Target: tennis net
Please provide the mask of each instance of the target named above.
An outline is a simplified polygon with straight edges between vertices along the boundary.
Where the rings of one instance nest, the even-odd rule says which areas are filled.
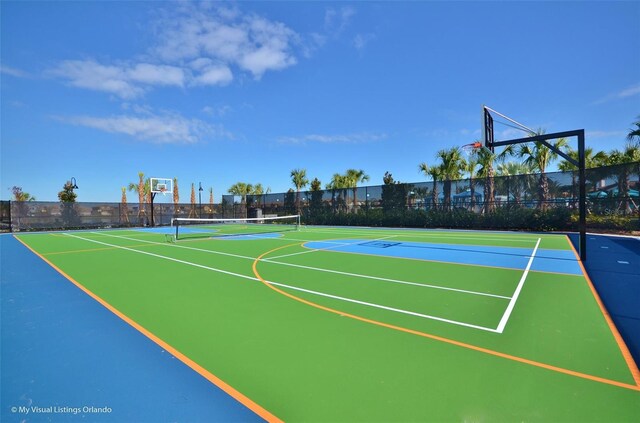
[[[253,218],[225,219],[179,218],[172,219],[172,225],[175,229],[174,234],[175,240],[198,238],[204,238],[238,236],[257,236],[261,234],[273,233],[297,230],[300,224],[300,215],[285,216]]]

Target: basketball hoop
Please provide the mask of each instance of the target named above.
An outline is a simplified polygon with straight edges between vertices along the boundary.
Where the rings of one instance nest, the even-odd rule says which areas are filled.
[[[465,156],[467,158],[468,158],[475,152],[482,148],[482,144],[479,140],[475,142],[471,143],[461,146],[460,149]]]

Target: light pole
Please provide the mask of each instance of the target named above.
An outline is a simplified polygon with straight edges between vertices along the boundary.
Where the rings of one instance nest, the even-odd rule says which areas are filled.
[[[202,205],[201,198],[203,189],[200,181],[199,184],[199,201],[200,217],[202,217]]]
[[[75,189],[79,189],[76,183],[76,181],[75,177],[71,177],[70,184],[71,182],[72,186],[71,188],[72,190]]]

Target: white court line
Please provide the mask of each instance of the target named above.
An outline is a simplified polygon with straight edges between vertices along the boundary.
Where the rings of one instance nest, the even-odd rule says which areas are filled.
[[[507,307],[496,329],[496,333],[502,333],[508,321],[523,286],[532,264],[539,245],[542,238],[538,238],[536,245],[530,257],[527,265],[525,270]]]
[[[485,327],[443,318],[428,315],[366,302],[324,293],[270,281],[266,281],[267,283],[286,288],[306,292],[315,295],[336,299],[347,302],[355,303],[381,309],[443,322],[466,327],[492,332],[496,332],[495,329]],[[64,235],[94,243],[128,251],[142,254],[179,263],[203,269],[238,277],[255,281],[262,282],[257,278],[207,266],[157,254],[126,247],[115,245],[92,239],[82,237],[68,233],[64,233]],[[109,235],[115,237],[120,238],[120,237]],[[94,232],[90,233],[99,234]]]
[[[188,265],[208,270],[252,280],[259,280],[256,278],[211,267],[178,259],[144,251],[133,249],[133,248],[115,245],[92,239],[82,237],[68,233],[64,233],[64,235],[75,238],[94,243],[128,251],[142,254]]]
[[[266,281],[270,284],[283,287],[316,295],[358,304],[382,309],[429,319],[467,327],[492,332],[498,332],[494,329],[485,327],[452,320],[405,310],[395,308],[362,301],[333,295],[291,286],[274,282]]]
[[[272,259],[261,259],[260,261],[276,264],[300,268],[317,271],[337,274],[362,278],[368,279],[377,280],[399,284],[411,285],[435,289],[451,291],[474,295],[485,296],[504,299],[512,299],[509,297],[499,295],[460,289],[414,282],[405,281],[386,278],[366,275],[352,273],[313,267],[289,263],[272,261]]]
[[[266,259],[261,259],[261,261],[270,263],[280,265],[327,273],[337,274],[354,277],[408,285],[418,286],[428,288],[457,292],[474,295],[505,299],[512,299],[510,297],[487,293],[460,289],[428,284],[399,280],[374,276],[345,272],[290,263],[273,261],[273,257]],[[127,237],[91,232],[93,234],[147,243],[156,245],[169,246],[202,252],[227,256],[255,261],[256,257],[252,257],[204,249],[173,244],[168,244],[151,241],[145,241]]]

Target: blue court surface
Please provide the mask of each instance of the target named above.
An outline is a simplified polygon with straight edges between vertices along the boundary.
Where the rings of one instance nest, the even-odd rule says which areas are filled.
[[[636,362],[640,364],[640,237],[624,237],[589,234],[587,242],[587,251],[588,255],[584,265],[598,292]],[[576,235],[569,235],[573,243],[577,245],[578,240]]]
[[[0,235],[2,262],[1,278],[2,377],[0,422],[56,421],[119,422],[168,422],[263,421],[258,416],[92,299],[9,235]],[[50,408],[59,412],[39,414],[34,410],[29,416],[23,410]]]
[[[526,268],[530,258],[533,253],[533,248],[518,248],[487,246],[475,246],[420,242],[400,242],[384,240],[342,239],[333,241],[306,242],[304,246],[310,249],[346,253],[362,254],[389,257],[436,261],[463,264],[506,268],[522,270]],[[574,253],[570,251],[560,250],[538,249],[535,254],[530,270],[535,271],[583,275]]]

